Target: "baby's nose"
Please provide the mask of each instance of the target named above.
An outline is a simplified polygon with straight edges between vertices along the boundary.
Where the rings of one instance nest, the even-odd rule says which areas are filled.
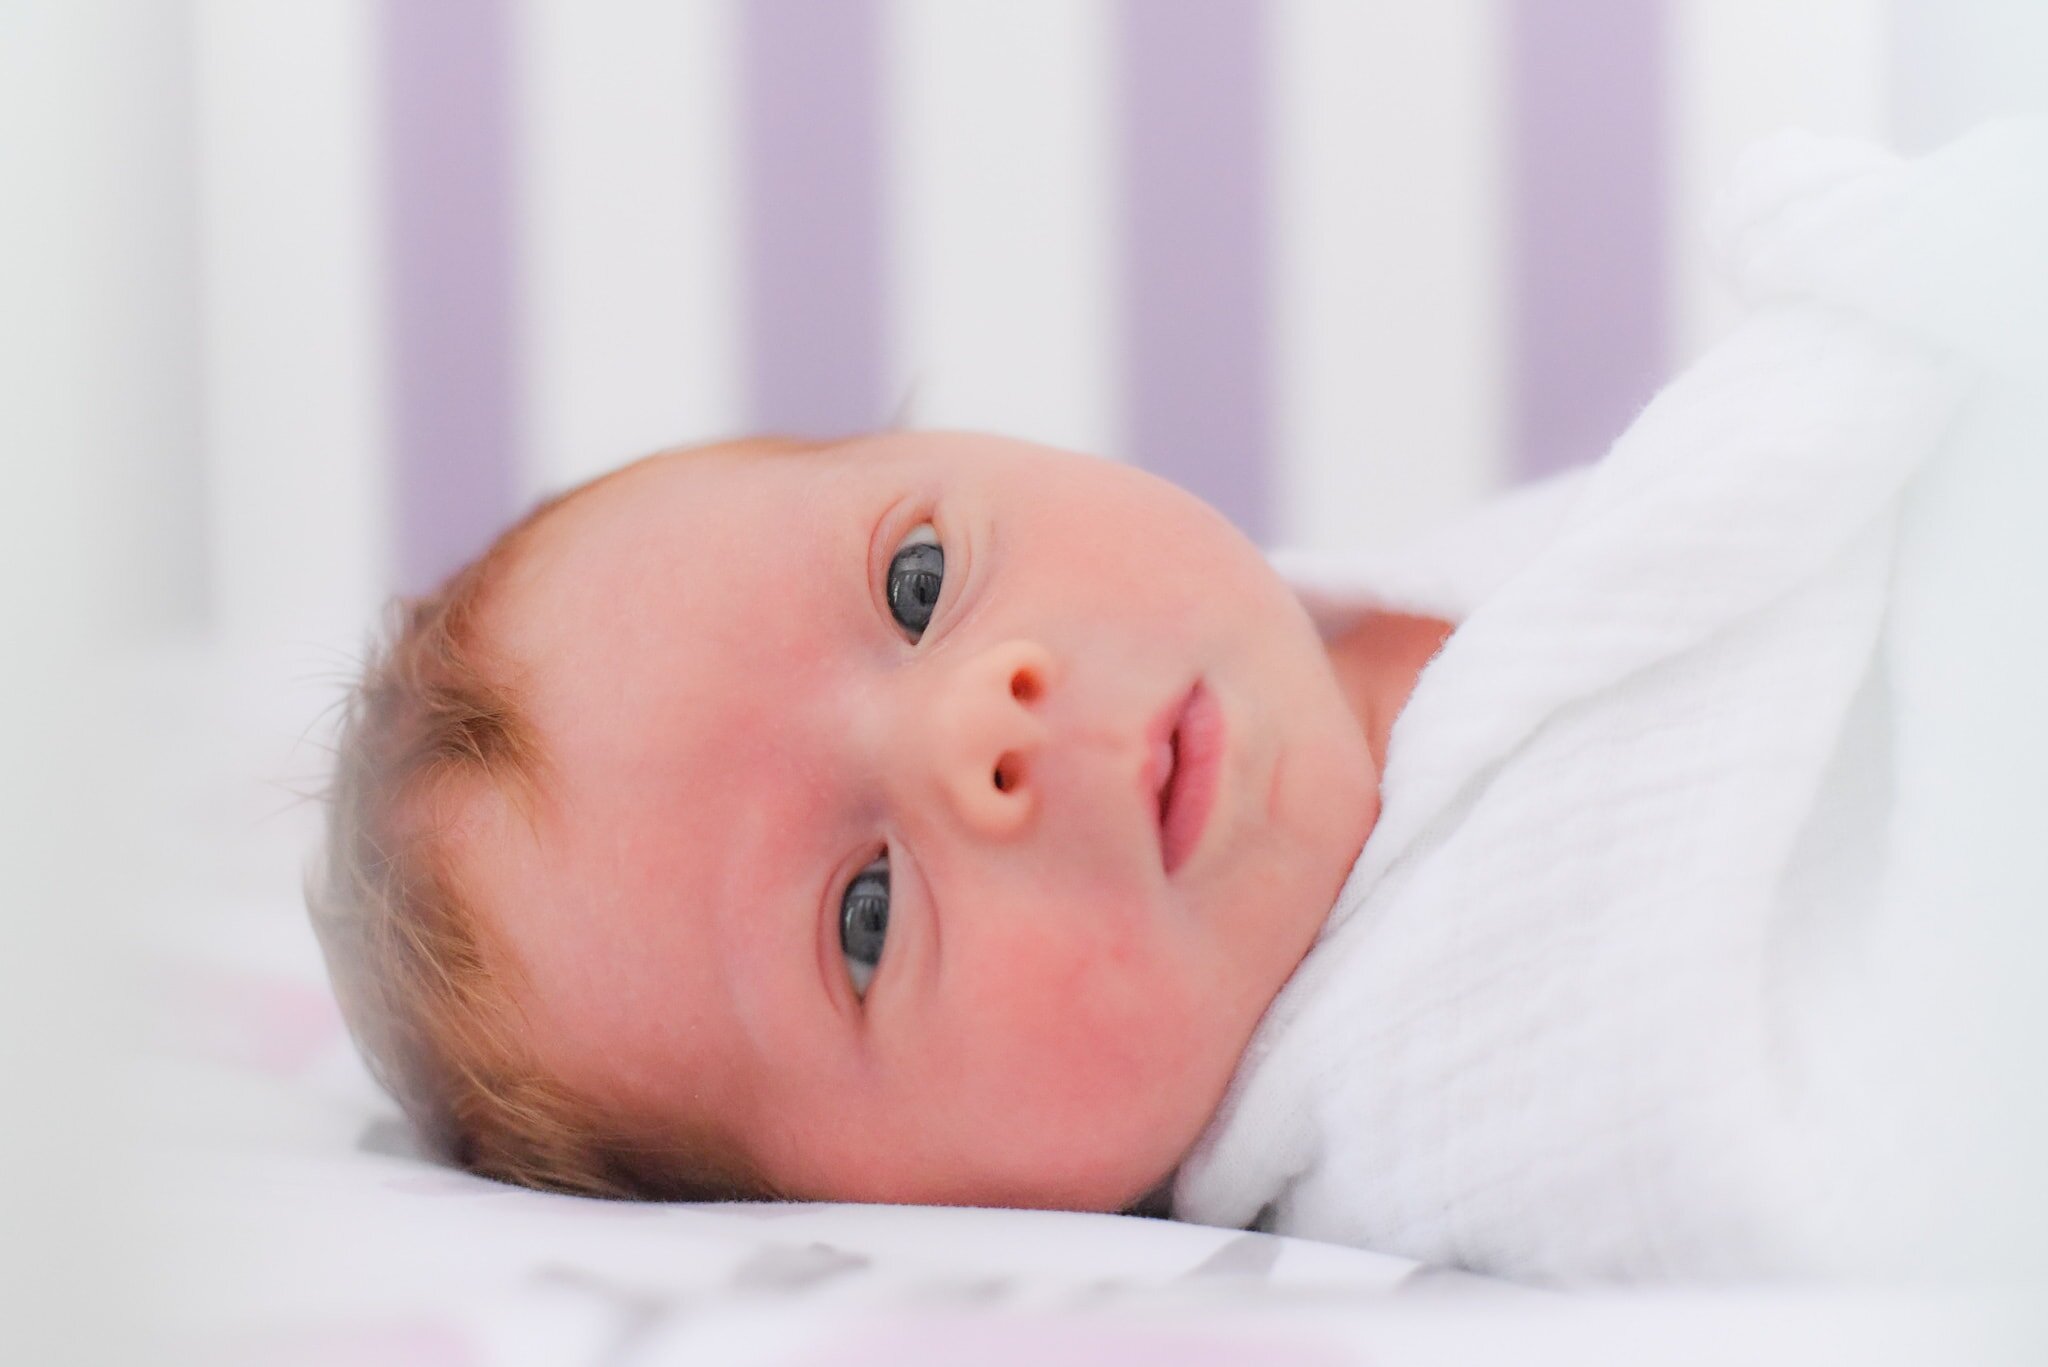
[[[938,682],[926,734],[936,778],[946,798],[966,825],[986,835],[1005,836],[1025,828],[1038,807],[1041,789],[1034,771],[1046,734],[1040,706],[1056,680],[1056,662],[1049,651],[1032,641],[1010,640],[971,656]]]

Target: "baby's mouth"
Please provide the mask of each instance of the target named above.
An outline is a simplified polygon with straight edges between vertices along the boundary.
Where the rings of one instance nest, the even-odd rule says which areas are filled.
[[[1170,805],[1177,765],[1179,729],[1176,725],[1167,739],[1158,743],[1155,747],[1152,763],[1154,772],[1159,774],[1155,799],[1157,822],[1163,828]]]
[[[1167,708],[1147,731],[1151,751],[1145,772],[1154,802],[1164,870],[1170,877],[1194,850],[1205,827],[1216,791],[1223,735],[1222,714],[1213,696],[1200,680]]]

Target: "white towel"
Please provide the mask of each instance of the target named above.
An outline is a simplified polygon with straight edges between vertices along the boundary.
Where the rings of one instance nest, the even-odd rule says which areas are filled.
[[[2039,1128],[2004,1116],[2000,1154],[1983,1109],[2031,1063],[2027,1018],[1993,971],[2042,936],[2020,913],[2047,920],[2043,607],[2048,427],[2048,124],[2009,122],[1913,163],[1846,142],[1784,134],[1747,158],[1717,225],[1728,274],[1753,311],[1738,331],[1657,397],[1597,468],[1516,500],[1469,614],[1422,677],[1391,738],[1381,815],[1315,947],[1266,1014],[1219,1112],[1177,1175],[1174,1212],[1545,1281],[1891,1270],[1982,1245],[1981,1200],[2012,1192]],[[1440,559],[1352,584],[1397,607],[1462,608]]]

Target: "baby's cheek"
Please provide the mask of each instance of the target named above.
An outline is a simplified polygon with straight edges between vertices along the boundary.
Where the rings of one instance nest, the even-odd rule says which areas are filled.
[[[1135,1106],[1174,1066],[1174,1057],[1189,1026],[1189,1004],[1171,976],[1147,955],[1147,947],[1133,934],[1098,929],[1090,934],[1013,936],[1002,951],[1007,962],[980,1007],[994,1068],[1022,1104],[1061,1109]]]
[[[1110,914],[1112,908],[1039,902],[1030,917],[986,921],[971,943],[956,942],[954,987],[962,994],[949,1003],[945,1060],[926,1080],[939,1088],[950,1162],[976,1175],[975,1199],[1082,1209],[1114,1209],[1138,1197],[1178,1158],[1208,1112],[1185,1066],[1199,1021],[1188,974],[1171,971],[1161,957],[1169,947],[1146,935],[1144,918]]]

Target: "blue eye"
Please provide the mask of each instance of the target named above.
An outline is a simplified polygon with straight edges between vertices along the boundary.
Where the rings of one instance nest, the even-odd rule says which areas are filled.
[[[920,638],[931,617],[942,590],[944,577],[944,552],[931,525],[922,523],[906,537],[893,556],[886,576],[886,594],[892,616],[914,641]]]
[[[888,860],[886,854],[861,870],[851,880],[842,896],[839,938],[856,994],[864,996],[883,951],[890,910],[890,886]]]

